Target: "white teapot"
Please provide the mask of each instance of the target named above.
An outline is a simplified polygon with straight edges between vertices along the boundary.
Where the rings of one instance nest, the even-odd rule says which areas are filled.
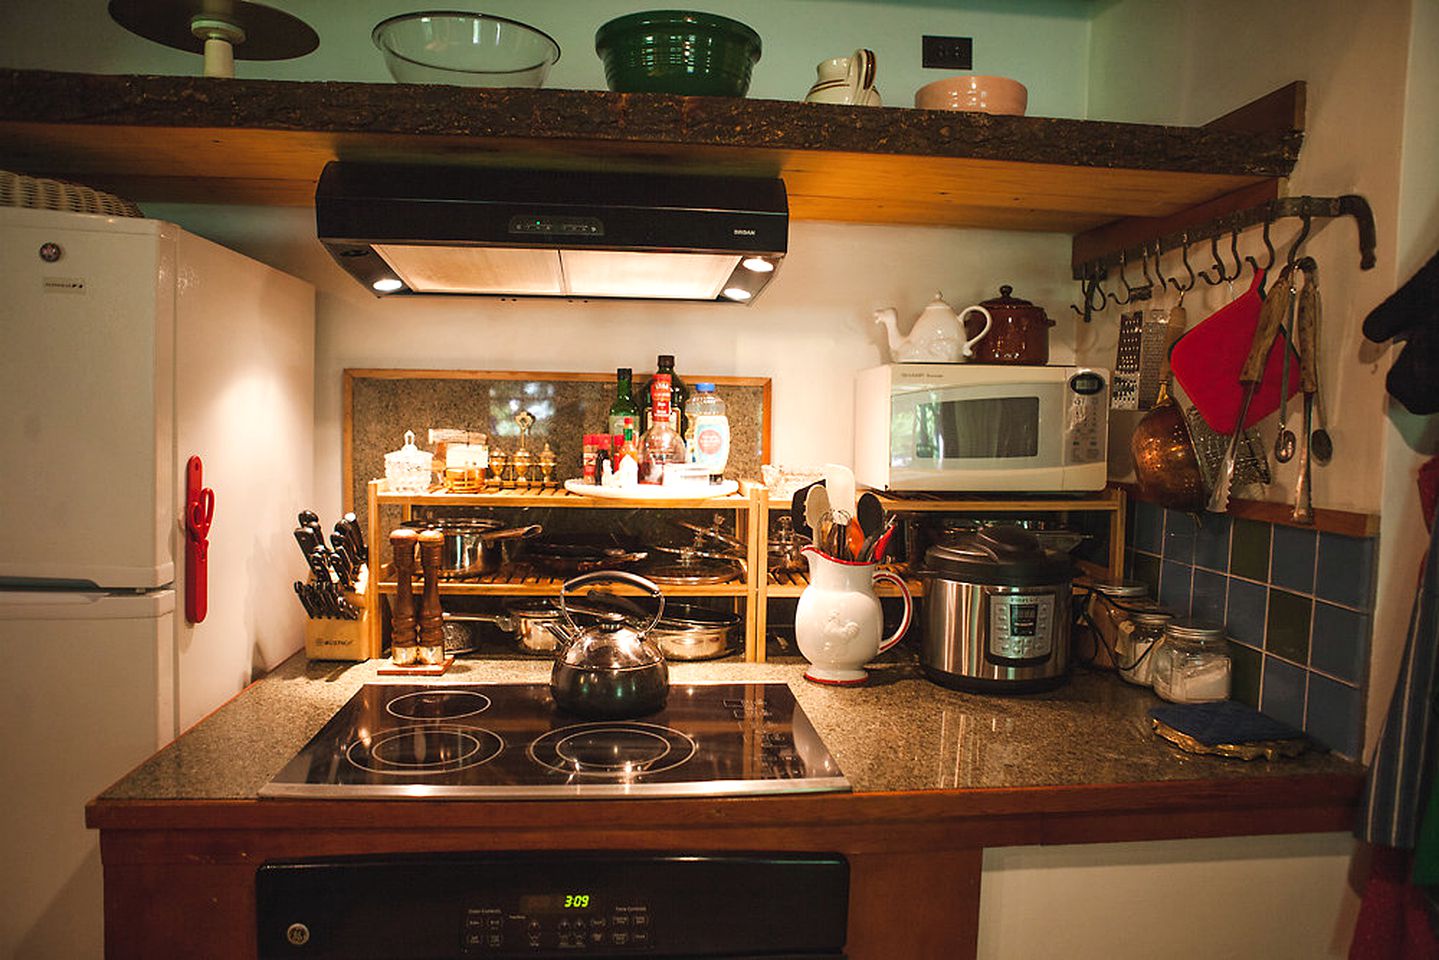
[[[935,298],[923,309],[907,337],[901,337],[897,328],[897,312],[892,308],[885,308],[874,312],[874,321],[886,327],[893,362],[909,363],[928,362],[964,362],[973,356],[973,347],[989,332],[993,319],[985,307],[978,305],[968,306],[958,313],[942,298],[942,294],[936,293]],[[966,340],[963,318],[972,311],[984,316],[984,327],[975,337]]]

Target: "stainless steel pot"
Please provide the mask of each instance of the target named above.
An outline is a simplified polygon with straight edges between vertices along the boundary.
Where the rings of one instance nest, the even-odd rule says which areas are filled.
[[[928,549],[925,562],[925,634],[921,649],[921,667],[931,680],[944,686],[980,692],[1017,693],[1051,689],[1067,681],[1070,662],[1072,560],[1060,553],[1043,549],[1030,533],[1012,526],[995,526]]]
[[[668,697],[668,672],[664,654],[649,635],[664,613],[664,597],[658,586],[644,578],[620,571],[598,571],[566,581],[559,595],[561,615],[574,636],[557,647],[550,685],[551,695],[561,709],[580,715],[601,718],[627,718],[645,715],[662,709]],[[580,629],[571,617],[567,605],[567,593],[582,586],[607,581],[627,583],[645,590],[656,600],[657,610],[643,630],[635,630],[620,611],[607,614],[595,625]]]
[[[541,656],[553,656],[557,646],[569,640],[573,634],[562,618],[557,601],[545,598],[534,598],[508,602],[503,612],[446,614],[446,621],[466,621],[492,623],[501,630],[511,634],[521,652]],[[594,596],[570,600],[570,612],[590,618],[607,617],[616,610],[632,617],[644,613],[634,604],[620,597],[606,596],[603,601]]]
[[[539,534],[543,528],[537,524],[514,527],[502,527],[499,521],[488,519],[429,520],[422,525],[441,533],[443,540],[440,575],[444,579],[459,579],[476,578],[496,571],[509,559],[506,551],[522,540]]]
[[[695,604],[671,603],[664,608],[664,615],[650,632],[650,637],[655,640],[667,659],[682,661],[703,660],[722,656],[730,652],[739,640],[742,620],[737,614],[709,609]]]

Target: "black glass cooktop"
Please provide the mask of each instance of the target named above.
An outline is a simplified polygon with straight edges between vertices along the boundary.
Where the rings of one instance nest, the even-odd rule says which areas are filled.
[[[665,710],[634,720],[585,720],[558,711],[545,684],[369,684],[360,689],[260,793],[260,797],[438,799],[710,796],[848,790],[849,784],[784,683],[672,684]]]

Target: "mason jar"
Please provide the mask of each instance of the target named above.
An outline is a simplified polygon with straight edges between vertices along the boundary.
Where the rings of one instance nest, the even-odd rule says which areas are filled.
[[[1164,699],[1179,703],[1196,703],[1226,700],[1230,696],[1232,667],[1222,625],[1210,622],[1186,619],[1172,621],[1164,627],[1163,641],[1153,653],[1152,682],[1155,692]]]
[[[1091,590],[1084,608],[1086,615],[1081,629],[1075,632],[1075,661],[1103,669],[1116,669],[1114,654],[1119,645],[1121,623],[1129,619],[1129,608],[1155,606],[1147,597],[1147,587],[1143,582],[1119,580],[1096,580],[1089,585]]]
[[[1150,609],[1132,612],[1118,626],[1119,639],[1116,644],[1117,667],[1121,678],[1136,685],[1148,686],[1152,684],[1153,669],[1157,648],[1161,647],[1165,628],[1173,619],[1172,614],[1155,604]]]

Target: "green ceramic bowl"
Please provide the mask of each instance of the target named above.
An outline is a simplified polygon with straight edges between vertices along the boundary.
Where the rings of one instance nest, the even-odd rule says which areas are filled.
[[[596,51],[603,63],[609,89],[616,92],[639,92],[742,97],[748,90],[753,64],[761,58],[761,37],[743,23],[710,13],[662,9],[637,13],[614,19],[598,29],[595,39]]]

